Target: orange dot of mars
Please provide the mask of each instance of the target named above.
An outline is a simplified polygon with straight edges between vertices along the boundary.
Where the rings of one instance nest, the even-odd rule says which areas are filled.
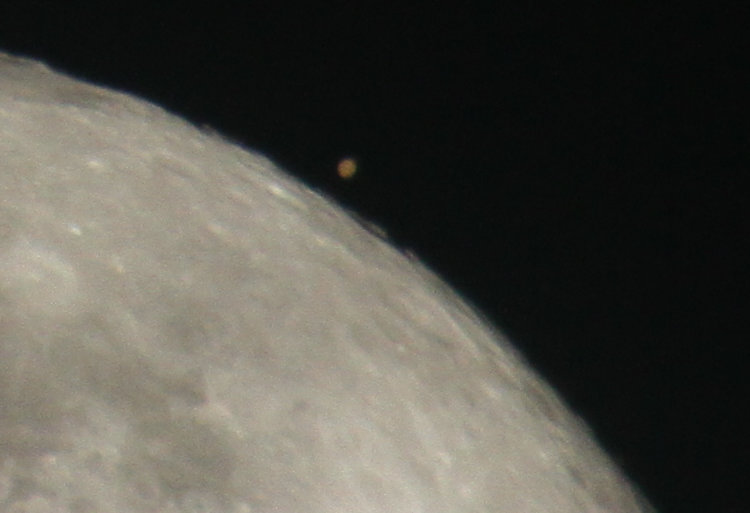
[[[357,170],[357,163],[355,159],[351,158],[344,158],[339,161],[337,168],[339,177],[343,179],[351,179],[355,174]]]

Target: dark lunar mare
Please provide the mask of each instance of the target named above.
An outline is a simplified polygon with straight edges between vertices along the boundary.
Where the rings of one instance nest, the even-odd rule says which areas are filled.
[[[433,274],[368,231],[329,201],[299,184],[262,157],[205,132],[143,101],[58,74],[35,62],[0,54],[0,512],[153,512],[302,513],[641,512],[649,509],[553,391],[525,365],[503,336],[490,328]]]

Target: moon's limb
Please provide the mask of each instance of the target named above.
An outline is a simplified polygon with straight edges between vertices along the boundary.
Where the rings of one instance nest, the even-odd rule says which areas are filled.
[[[510,345],[427,270],[366,231],[341,210],[287,176],[263,158],[206,133],[145,102],[54,73],[41,64],[0,54],[0,511],[109,512],[351,513],[482,512],[542,513],[637,512],[649,508],[552,390],[529,370]]]

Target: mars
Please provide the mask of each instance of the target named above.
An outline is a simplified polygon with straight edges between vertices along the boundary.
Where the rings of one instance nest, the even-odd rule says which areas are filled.
[[[337,170],[339,177],[345,180],[349,180],[353,178],[357,172],[358,165],[356,160],[352,158],[347,157],[340,160],[337,166]]]

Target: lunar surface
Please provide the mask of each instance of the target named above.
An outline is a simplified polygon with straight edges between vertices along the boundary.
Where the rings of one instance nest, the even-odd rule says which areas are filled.
[[[583,425],[499,334],[432,273],[362,227],[337,206],[291,178],[262,157],[205,132],[149,103],[61,75],[38,63],[0,54],[0,512],[402,513],[631,513],[651,510]]]

